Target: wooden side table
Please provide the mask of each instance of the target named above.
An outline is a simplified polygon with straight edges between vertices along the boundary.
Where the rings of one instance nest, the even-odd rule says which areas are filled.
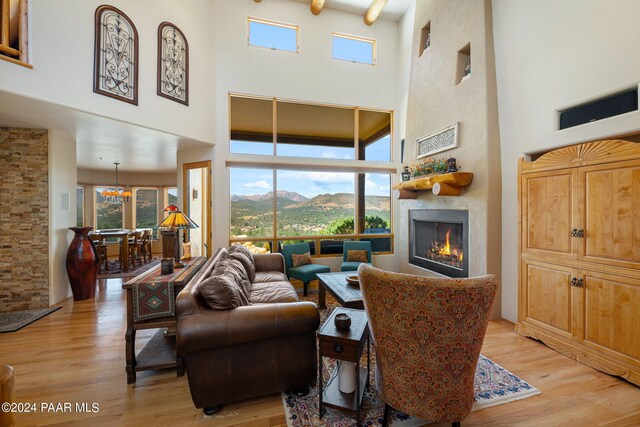
[[[176,346],[175,331],[177,324],[177,318],[175,314],[144,320],[136,320],[134,314],[134,288],[139,285],[154,283],[165,284],[169,283],[173,288],[173,305],[177,295],[206,262],[206,257],[195,257],[186,263],[184,268],[176,269],[173,274],[165,275],[160,274],[160,264],[123,284],[122,288],[126,290],[127,304],[127,327],[125,337],[126,344],[125,348],[127,383],[131,384],[136,382],[136,372],[155,369],[178,368],[178,376],[184,375],[184,369],[181,358],[176,355]],[[135,338],[137,330],[148,329],[159,329],[166,328],[158,331],[136,356],[135,352]]]
[[[370,355],[369,330],[365,311],[346,308],[336,308],[321,328],[318,334],[319,343],[318,362],[319,378],[318,384],[319,396],[319,417],[322,418],[325,406],[344,410],[356,413],[357,426],[361,426],[361,406],[365,389],[369,388]],[[333,369],[327,388],[323,392],[322,363],[322,357],[330,357],[344,361],[356,363],[356,391],[352,393],[342,393],[339,389],[338,369]],[[340,313],[347,313],[351,319],[350,329],[346,331],[338,331],[335,326],[335,316]],[[360,367],[360,360],[366,344],[367,354],[367,368]]]

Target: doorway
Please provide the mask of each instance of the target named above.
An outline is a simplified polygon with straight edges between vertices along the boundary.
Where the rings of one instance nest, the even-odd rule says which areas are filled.
[[[187,241],[191,242],[191,252],[192,256],[208,256],[211,245],[211,204],[210,200],[211,178],[211,161],[202,161],[204,162],[186,163],[183,166],[183,185],[184,211],[198,226],[198,228],[187,230]]]

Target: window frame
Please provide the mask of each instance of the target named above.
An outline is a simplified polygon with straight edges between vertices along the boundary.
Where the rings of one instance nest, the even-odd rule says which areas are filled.
[[[275,51],[292,53],[299,54],[300,52],[300,26],[298,25],[275,21],[249,16],[247,16],[247,30],[246,41],[248,47],[259,48]],[[250,32],[251,22],[285,28],[291,29],[295,30],[296,34],[296,50],[294,51],[275,48],[271,48],[264,46],[260,46],[251,44],[251,34]]]
[[[331,32],[331,59],[333,60],[365,65],[373,66],[377,66],[377,40],[360,36],[358,36],[337,32]],[[334,55],[333,42],[334,38],[341,38],[356,41],[368,43],[372,44],[372,63],[344,59],[340,58],[336,58]]]

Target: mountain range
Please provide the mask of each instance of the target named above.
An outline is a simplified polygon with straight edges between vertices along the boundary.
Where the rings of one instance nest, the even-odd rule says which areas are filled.
[[[330,224],[336,220],[344,218],[354,218],[355,206],[355,195],[350,193],[322,194],[309,198],[294,192],[276,191],[276,202],[278,214],[278,235],[297,235],[320,234],[326,231]],[[234,194],[231,198],[231,234],[235,236],[241,235],[252,236],[271,236],[273,232],[273,191],[262,195],[239,196]],[[366,214],[380,217],[389,224],[390,220],[390,197],[378,196],[365,196]]]

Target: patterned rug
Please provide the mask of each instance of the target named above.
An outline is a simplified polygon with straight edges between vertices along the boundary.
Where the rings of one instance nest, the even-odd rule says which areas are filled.
[[[484,356],[480,355],[475,376],[475,400],[472,411],[481,409],[531,397],[540,394],[539,390]],[[282,399],[288,427],[344,427],[356,425],[355,418],[348,413],[327,407],[322,419],[318,419],[318,392],[317,387],[313,387],[307,396],[300,398],[288,393],[282,393]],[[381,425],[384,410],[384,404],[378,394],[375,382],[375,359],[372,346],[370,382],[370,389],[365,394],[362,413],[364,426],[377,426]],[[392,411],[391,425],[400,427],[409,427],[427,425],[430,421],[414,418],[397,411]],[[323,383],[326,384],[336,364],[335,359],[323,358]],[[327,294],[327,309],[321,311],[321,323],[325,321],[331,312],[338,304],[331,296]],[[317,295],[311,294],[307,297],[301,297],[301,299],[317,302]]]
[[[8,312],[0,313],[0,333],[10,332],[14,332],[55,311],[62,307],[48,307],[50,308],[28,310]]]
[[[160,258],[153,258],[150,262],[142,265],[133,270],[129,270],[128,272],[123,272],[120,267],[120,262],[116,259],[112,259],[108,260],[109,266],[108,271],[97,275],[97,279],[121,278],[134,277],[146,271],[160,263]]]

